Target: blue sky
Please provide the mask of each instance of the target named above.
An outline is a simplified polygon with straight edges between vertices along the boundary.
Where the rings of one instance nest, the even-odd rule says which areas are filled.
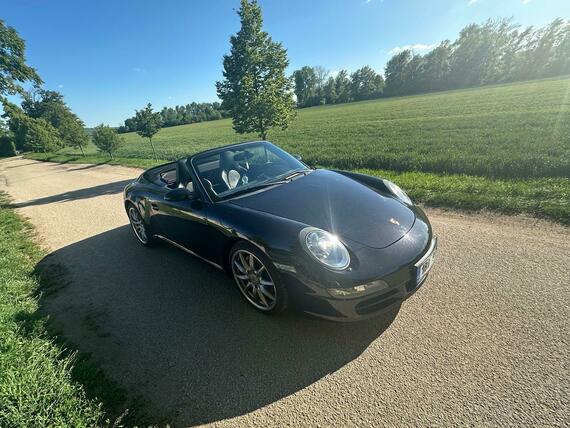
[[[116,126],[149,101],[157,108],[196,101],[213,101],[217,99],[214,84],[221,76],[221,56],[229,50],[229,36],[238,30],[239,22],[235,10],[239,4],[239,0],[165,0],[161,1],[141,0],[58,0],[0,0],[0,18],[15,28],[26,41],[28,63],[36,68],[46,83],[44,87],[62,92],[71,108],[91,127],[103,122]],[[454,39],[462,27],[471,22],[482,22],[488,18],[511,17],[520,24],[542,26],[558,16],[570,20],[570,0],[259,0],[263,9],[265,30],[289,50],[290,72],[304,65],[321,65],[332,71],[343,69],[354,70],[364,65],[369,65],[381,72],[394,49],[416,45],[415,51],[421,53],[444,38]]]

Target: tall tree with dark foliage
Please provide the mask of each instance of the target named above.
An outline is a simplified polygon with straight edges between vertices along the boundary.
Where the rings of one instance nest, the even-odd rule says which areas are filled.
[[[241,0],[241,6],[238,12],[242,26],[237,34],[230,38],[231,52],[223,58],[223,73],[224,79],[216,84],[218,95],[223,100],[222,107],[229,111],[232,117],[234,130],[239,133],[257,133],[261,139],[266,139],[268,131],[274,127],[286,129],[294,116],[291,80],[285,76],[285,70],[289,63],[286,49],[279,43],[273,41],[267,32],[262,30],[262,11],[256,0]]]

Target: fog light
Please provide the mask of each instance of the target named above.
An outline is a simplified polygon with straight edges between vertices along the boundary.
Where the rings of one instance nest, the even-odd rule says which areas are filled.
[[[341,288],[329,288],[328,291],[333,297],[346,298],[361,297],[378,291],[388,287],[387,283],[381,280],[377,280],[372,282],[364,284],[351,287]]]

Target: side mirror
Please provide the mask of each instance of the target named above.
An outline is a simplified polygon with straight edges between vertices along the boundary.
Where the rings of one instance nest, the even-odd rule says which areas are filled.
[[[302,159],[301,155],[295,154],[294,153],[293,157],[298,160],[301,161],[302,161]]]
[[[165,200],[170,201],[175,201],[192,200],[196,199],[196,193],[190,191],[185,188],[175,188],[177,189],[170,190],[165,196]]]

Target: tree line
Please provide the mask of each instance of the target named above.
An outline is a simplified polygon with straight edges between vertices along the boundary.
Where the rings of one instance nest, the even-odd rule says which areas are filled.
[[[386,65],[383,76],[367,65],[350,75],[345,69],[333,76],[322,67],[303,67],[293,73],[292,78],[294,82],[298,108],[318,105],[342,103],[391,96],[397,96],[470,87],[557,76],[570,73],[570,21],[558,19],[541,28],[524,28],[512,23],[510,19],[489,20],[483,24],[471,24],[463,28],[455,41],[445,40],[425,55],[415,54],[410,48],[395,53]]]
[[[189,104],[172,107],[164,107],[159,113],[161,117],[161,127],[168,127],[207,121],[216,120],[228,117],[228,113],[222,109],[220,102],[206,103],[199,103],[193,102]],[[116,130],[120,133],[135,132],[138,130],[136,115],[125,120],[123,124]]]
[[[342,70],[333,77],[327,70],[320,66],[314,67],[306,66],[294,72],[292,77],[294,82],[297,101],[297,106],[301,108],[327,104],[335,104],[379,98],[383,95],[385,84],[383,76],[377,73],[370,66],[365,66],[350,74],[346,70]]]
[[[386,95],[393,96],[461,88],[557,76],[570,73],[570,21],[558,19],[541,28],[530,27],[522,29],[507,19],[490,20],[483,24],[471,24],[462,29],[457,39],[453,42],[446,40],[426,55],[415,55],[409,50],[405,50],[393,56],[387,64],[385,71],[386,86],[385,91]]]

